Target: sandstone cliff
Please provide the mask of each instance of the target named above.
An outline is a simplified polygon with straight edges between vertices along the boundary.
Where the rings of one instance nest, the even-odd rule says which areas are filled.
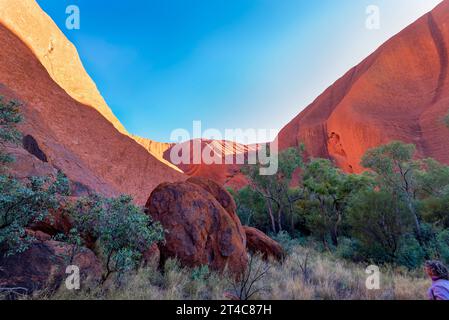
[[[24,104],[22,111],[25,117],[25,121],[21,128],[30,146],[27,152],[20,148],[10,150],[16,155],[17,161],[13,170],[16,175],[23,176],[45,174],[61,170],[65,172],[72,181],[75,191],[80,194],[94,190],[105,195],[130,194],[136,198],[137,202],[143,204],[147,199],[149,193],[161,182],[183,180],[185,176],[162,163],[126,134],[124,129],[100,96],[94,84],[83,68],[75,49],[46,14],[41,10],[33,0],[0,0],[0,41],[2,45],[0,52],[0,95],[21,100]]]
[[[416,144],[420,156],[434,158],[449,165],[449,131],[442,122],[449,109],[448,51],[449,39],[449,1],[445,0],[435,9],[392,38],[365,60],[351,70],[328,89],[281,131],[278,137],[281,150],[304,142],[311,156],[331,158],[347,172],[359,172],[363,170],[360,164],[361,158],[367,149],[396,140]]]

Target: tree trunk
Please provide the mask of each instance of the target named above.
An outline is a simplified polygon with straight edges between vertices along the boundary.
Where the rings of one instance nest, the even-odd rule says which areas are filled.
[[[268,211],[270,218],[272,226],[271,225],[273,233],[276,234],[276,224],[275,219],[273,213],[272,205],[270,200],[266,200],[268,209]]]

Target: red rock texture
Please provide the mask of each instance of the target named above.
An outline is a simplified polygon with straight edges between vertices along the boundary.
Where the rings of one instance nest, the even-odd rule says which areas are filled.
[[[31,245],[29,249],[23,253],[9,257],[5,257],[4,254],[0,254],[0,288],[15,288],[19,287],[27,289],[27,293],[29,294],[37,290],[52,288],[58,288],[66,278],[66,268],[70,265],[75,265],[80,268],[81,278],[81,285],[88,281],[100,281],[102,273],[102,268],[101,264],[92,251],[84,249],[79,253],[74,256],[73,261],[69,261],[73,250],[71,246],[60,242],[52,241],[39,241]]]
[[[20,150],[12,152],[18,155],[18,160],[11,171],[22,177],[30,175],[54,173],[58,170],[64,171],[79,193],[83,194],[91,190],[107,196],[114,196],[122,193],[134,196],[137,203],[144,205],[150,192],[161,182],[184,180],[185,175],[164,164],[146,150],[123,131],[90,82],[85,84],[86,75],[74,48],[51,21],[32,0],[16,1],[6,0],[0,2],[0,41],[3,45],[0,51],[0,95],[21,100],[24,104],[22,111],[26,120],[20,129],[25,136],[30,136],[45,157]],[[51,53],[44,54],[47,48]]]
[[[368,149],[395,140],[416,144],[420,157],[432,157],[449,165],[449,132],[442,120],[449,110],[448,48],[449,42],[449,1],[445,0],[430,13],[424,16],[384,44],[374,53],[336,82],[285,127],[278,136],[279,145],[282,150],[305,142],[309,155],[316,157],[332,158],[346,172],[362,172],[361,158]]]
[[[281,245],[269,237],[261,231],[257,229],[250,227],[245,226],[244,229],[246,234],[247,240],[247,247],[250,252],[255,253],[260,253],[266,259],[274,259],[280,261],[285,257],[285,253]]]
[[[187,163],[176,164],[178,168],[182,170],[187,176],[194,177],[201,177],[210,179],[217,182],[222,186],[230,187],[234,189],[239,189],[249,184],[246,178],[241,172],[241,166],[236,160],[241,157],[247,159],[249,153],[257,150],[255,145],[244,145],[237,143],[232,143],[227,141],[223,141],[200,139],[185,142],[179,145],[172,145],[163,152],[163,158],[172,163],[171,154],[175,149],[181,156],[185,150],[189,150],[189,155]],[[218,162],[211,164],[206,163],[203,156],[199,162],[194,158],[194,143],[198,143],[201,155],[207,154],[211,157],[217,157]],[[226,164],[228,160],[231,164]]]
[[[214,181],[206,178],[198,177],[192,177],[186,181],[199,186],[212,195],[228,213],[231,218],[234,222],[234,224],[237,229],[238,233],[241,237],[241,241],[246,244],[245,232],[236,211],[237,207],[233,197],[227,190]]]
[[[187,182],[180,182],[176,183],[164,183],[157,187],[151,195],[146,205],[147,211],[155,221],[159,221],[167,231],[165,244],[160,246],[162,260],[169,258],[178,258],[184,266],[195,267],[206,265],[212,269],[222,271],[227,268],[234,273],[240,273],[247,266],[247,254],[244,240],[245,236],[236,225],[236,221],[231,216],[221,205],[214,196],[198,185]]]

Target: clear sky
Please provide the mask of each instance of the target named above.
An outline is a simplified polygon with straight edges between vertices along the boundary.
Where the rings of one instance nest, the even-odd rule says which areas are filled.
[[[347,71],[366,57],[385,41],[438,4],[441,0],[122,0],[38,0],[39,4],[53,19],[78,49],[84,65],[113,111],[131,133],[160,141],[169,141],[172,130],[182,128],[192,131],[192,121],[201,120],[203,127],[220,129],[251,128],[280,129],[302,110],[324,90]],[[81,30],[65,29],[66,7],[75,4],[81,9]],[[380,30],[370,30],[365,27],[368,5],[377,5],[380,10]]]

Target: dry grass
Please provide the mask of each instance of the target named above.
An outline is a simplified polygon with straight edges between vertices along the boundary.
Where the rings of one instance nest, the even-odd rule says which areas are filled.
[[[367,290],[365,285],[366,279],[365,269],[367,265],[356,264],[340,260],[328,254],[318,253],[308,248],[296,247],[283,264],[271,262],[269,272],[256,284],[255,289],[263,289],[252,297],[256,299],[281,300],[389,300],[426,299],[426,293],[429,282],[419,271],[411,272],[399,269],[381,269],[381,290]],[[135,274],[129,275],[102,288],[98,288],[76,292],[70,292],[63,288],[51,295],[41,293],[33,298],[40,299],[73,299],[144,300],[192,300],[205,299],[220,300],[224,299],[226,293],[232,293],[233,286],[228,277],[214,273],[182,268],[174,261],[168,261],[163,272],[154,267],[143,269]],[[263,260],[257,259],[255,264],[264,264]]]

